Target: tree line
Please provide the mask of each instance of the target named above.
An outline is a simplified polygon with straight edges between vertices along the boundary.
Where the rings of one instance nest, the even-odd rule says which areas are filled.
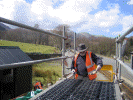
[[[2,39],[12,41],[20,42],[31,43],[36,44],[47,45],[59,48],[60,52],[62,49],[62,38],[37,32],[22,28],[16,28],[18,29],[13,29],[5,31],[0,31],[0,39]],[[115,42],[115,38],[103,37],[97,37],[93,35],[91,35],[88,37],[85,35],[80,34],[82,33],[78,33],[76,36],[76,47],[77,47],[79,43],[85,43],[85,44],[88,48],[88,50],[93,52],[99,54],[107,56],[111,56],[115,55],[116,46]],[[70,47],[70,45],[73,50],[74,42],[73,43],[74,38],[74,33],[69,25],[59,25],[52,30],[46,30],[46,31],[61,35],[63,34],[63,26],[65,26],[65,36],[69,36],[67,37],[72,39],[71,40],[69,39],[65,41],[65,43],[66,49]],[[133,50],[133,37],[129,37],[127,43],[125,53],[126,56],[130,57],[130,52],[132,52]],[[37,24],[35,24],[34,27],[39,29],[39,25]]]

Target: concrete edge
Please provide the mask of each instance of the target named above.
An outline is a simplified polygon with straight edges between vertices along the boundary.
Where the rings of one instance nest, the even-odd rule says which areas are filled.
[[[30,99],[28,100],[34,100],[38,97],[45,93],[56,85],[60,83],[66,79],[66,78],[61,79],[63,80],[58,81],[53,85],[39,93]]]
[[[114,84],[115,86],[116,98],[116,100],[122,100],[122,97],[120,91],[119,85],[116,83]]]

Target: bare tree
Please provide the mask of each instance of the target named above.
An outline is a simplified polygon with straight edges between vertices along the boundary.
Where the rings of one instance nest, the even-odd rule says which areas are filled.
[[[53,34],[54,33],[58,34],[62,36],[63,34],[63,28],[65,25],[65,36],[68,36],[68,34],[70,31],[70,26],[63,24],[64,25],[59,25],[53,30]],[[57,45],[57,46],[61,51],[62,49],[62,38],[58,37],[56,37],[55,36],[54,41]]]
[[[34,44],[37,44],[38,36],[38,32],[32,31],[31,34],[32,32],[32,36],[33,38]],[[38,28],[37,29],[40,27],[38,26],[40,25],[36,24],[35,23],[34,28]]]

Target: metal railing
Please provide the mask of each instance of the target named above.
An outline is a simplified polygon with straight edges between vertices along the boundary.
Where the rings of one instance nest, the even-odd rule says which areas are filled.
[[[124,52],[125,46],[122,46],[122,42],[124,43],[126,42],[123,42],[123,39],[124,40],[126,35],[130,34],[133,30],[133,25],[128,31],[127,29],[127,33],[126,31],[122,36],[118,36],[116,39],[116,59],[115,57],[116,63],[116,73],[118,73],[118,80],[121,80],[121,64],[132,76],[133,74],[133,70],[128,66],[124,63],[123,63],[122,59],[122,55],[125,54],[121,52]]]
[[[13,25],[24,28],[32,30],[38,32],[44,33],[50,35],[52,35],[63,38],[63,39],[67,39],[67,37],[56,34],[46,31],[42,30],[43,29],[38,29],[34,27],[33,27],[23,24],[13,21],[0,17],[0,22],[2,22]]]
[[[44,62],[49,61],[58,60],[62,59],[62,79],[64,75],[64,59],[69,58],[74,56],[67,57],[69,56],[65,56],[65,40],[70,39],[67,37],[65,37],[65,25],[63,28],[63,36],[56,34],[46,31],[42,30],[43,29],[38,29],[27,25],[16,22],[11,20],[0,17],[0,22],[1,22],[13,25],[24,28],[35,31],[43,33],[50,35],[56,36],[62,38],[62,57],[53,58],[47,59],[35,60],[31,61],[21,62],[9,64],[0,65],[0,70],[6,69],[10,69],[23,66],[35,64]],[[76,41],[75,43],[76,39],[76,38],[74,40],[74,49],[75,47]],[[76,34],[75,32],[74,36],[75,38],[76,36]]]

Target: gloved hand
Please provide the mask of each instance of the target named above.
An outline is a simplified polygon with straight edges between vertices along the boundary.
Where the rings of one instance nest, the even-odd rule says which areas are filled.
[[[72,69],[72,73],[75,73],[75,69]]]
[[[102,70],[100,69],[102,68],[99,64],[96,69],[96,71]]]
[[[101,66],[99,64],[96,69],[96,70],[89,74],[92,75],[97,73],[97,71],[101,70]]]
[[[98,71],[94,71],[89,74],[91,75],[98,73],[96,72]]]

